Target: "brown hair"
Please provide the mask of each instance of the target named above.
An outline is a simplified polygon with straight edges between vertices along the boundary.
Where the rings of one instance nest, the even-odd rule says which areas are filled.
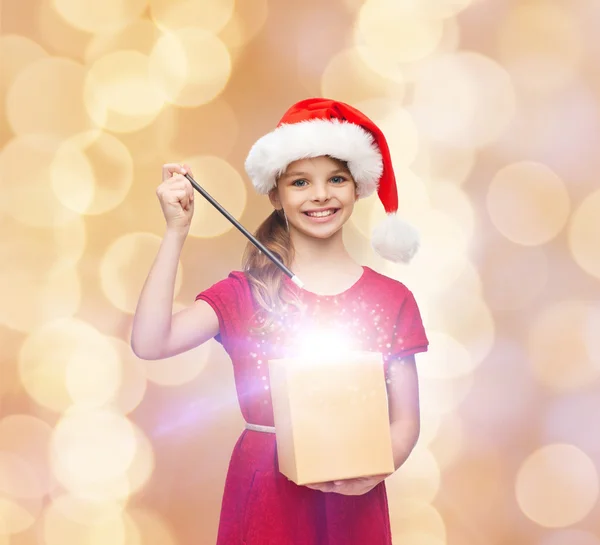
[[[250,328],[254,333],[277,330],[277,319],[294,307],[298,310],[302,309],[302,303],[283,282],[283,272],[261,251],[249,242],[246,247],[243,258],[243,268],[247,275],[253,296],[259,307],[257,314],[262,318],[260,327]],[[294,250],[286,223],[283,210],[274,210],[261,224],[254,234],[257,239],[289,268],[294,256]]]

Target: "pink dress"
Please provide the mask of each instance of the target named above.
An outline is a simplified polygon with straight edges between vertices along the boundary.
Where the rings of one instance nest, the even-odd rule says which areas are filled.
[[[211,305],[219,318],[220,332],[216,338],[223,346],[231,358],[239,403],[245,422],[270,426],[274,425],[270,393],[267,360],[288,355],[296,342],[302,342],[302,334],[310,328],[319,331],[337,331],[353,342],[352,349],[382,352],[386,362],[393,356],[404,356],[427,350],[428,342],[417,305],[411,292],[401,283],[378,273],[366,266],[363,274],[355,284],[336,296],[322,296],[297,288],[286,275],[285,282],[300,295],[307,308],[308,322],[286,322],[284,331],[290,334],[284,340],[280,334],[265,335],[249,334],[249,324],[255,323],[253,316],[257,308],[244,272],[235,271],[197,296]],[[386,490],[384,482],[362,496],[347,496],[335,493],[325,493],[294,484],[279,472],[274,434],[245,430],[238,439],[231,457],[222,503],[217,545],[392,545]]]

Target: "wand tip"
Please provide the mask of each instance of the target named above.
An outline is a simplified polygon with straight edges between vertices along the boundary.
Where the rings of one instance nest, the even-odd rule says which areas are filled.
[[[295,275],[291,277],[292,282],[302,289],[304,285],[300,279]]]

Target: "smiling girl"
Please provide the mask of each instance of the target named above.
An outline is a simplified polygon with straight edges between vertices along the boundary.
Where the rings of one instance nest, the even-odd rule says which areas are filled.
[[[243,268],[200,293],[191,307],[171,315],[177,265],[194,210],[193,188],[183,174],[190,171],[188,165],[166,164],[157,194],[167,223],[165,236],[141,294],[135,316],[131,342],[137,356],[147,359],[163,359],[193,348],[214,337],[231,357],[239,403],[246,425],[233,450],[225,485],[217,545],[392,545],[385,481],[388,475],[298,486],[279,473],[267,361],[291,354],[308,329],[326,328],[343,332],[356,349],[383,353],[387,379],[389,410],[395,468],[399,468],[409,456],[417,440],[420,427],[418,385],[415,354],[427,350],[428,342],[414,297],[406,286],[354,261],[343,244],[342,233],[357,200],[376,191],[388,215],[373,233],[372,245],[381,256],[395,262],[410,260],[419,246],[416,232],[397,217],[397,191],[389,150],[383,134],[371,120],[347,104],[319,98],[300,101],[286,112],[276,129],[257,141],[246,159],[246,170],[257,192],[268,195],[274,209],[254,235],[305,283],[301,289],[250,243],[243,258]]]

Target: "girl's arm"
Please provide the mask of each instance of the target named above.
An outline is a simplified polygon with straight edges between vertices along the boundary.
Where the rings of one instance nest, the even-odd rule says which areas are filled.
[[[184,174],[191,171],[187,165],[172,164],[163,165],[163,179],[156,191],[166,222],[166,232],[155,260],[140,295],[134,318],[131,339],[132,349],[139,358],[152,360],[166,358],[193,348],[213,337],[219,332],[218,318],[212,307],[203,301],[198,301],[192,306],[172,316],[175,283],[177,268],[182,249],[189,230],[194,210],[194,196],[193,189]]]
[[[394,359],[389,362],[387,375],[388,381],[387,385],[394,460],[396,470],[407,460],[417,441],[420,433],[420,414],[418,377],[414,354],[400,359]]]
[[[191,306],[172,315],[176,271],[185,237],[176,232],[167,231],[141,293],[134,318],[131,339],[131,345],[135,354],[142,359],[153,360],[167,358],[194,348],[205,342],[219,333],[218,317],[210,305],[202,300],[197,301]]]

